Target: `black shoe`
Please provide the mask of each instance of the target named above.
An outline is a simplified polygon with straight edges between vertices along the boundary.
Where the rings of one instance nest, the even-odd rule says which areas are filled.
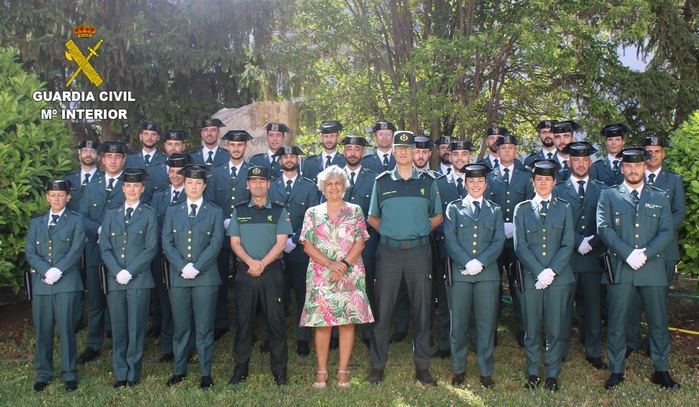
[[[524,348],[524,337],[525,335],[524,331],[518,331],[516,337],[517,342],[520,348]]]
[[[329,348],[332,350],[337,349],[339,346],[339,339],[336,337],[331,337],[329,344]]]
[[[213,386],[213,382],[211,378],[211,376],[202,376],[200,382],[200,389],[205,390],[203,389],[207,389]]]
[[[137,386],[138,382],[131,381],[127,381],[127,387],[131,387],[130,388]]]
[[[227,333],[229,329],[227,328],[215,328],[214,333],[214,341],[218,341],[221,337]]]
[[[619,373],[611,373],[604,385],[605,389],[609,390],[614,388],[624,381],[624,377],[623,374]]]
[[[439,349],[433,353],[432,358],[440,358],[444,359],[449,357],[452,355],[451,354],[450,350],[447,350]]]
[[[165,353],[160,357],[159,362],[161,362],[165,363],[174,361],[174,354],[172,353]]]
[[[300,356],[304,357],[309,355],[310,353],[310,348],[308,342],[304,340],[299,340],[297,343],[297,354]]]
[[[68,381],[66,382],[65,383],[65,388],[67,392],[72,392],[76,390],[77,390],[78,386],[76,381]]]
[[[463,385],[465,381],[465,373],[456,373],[458,374],[454,374],[451,381],[451,385],[455,387]]]
[[[679,383],[675,382],[667,371],[661,372],[655,371],[652,377],[652,382],[661,386],[666,389],[671,390],[679,389],[681,387]]]
[[[92,361],[96,359],[100,356],[100,352],[89,349],[87,349],[77,358],[77,362],[80,364],[84,364],[88,362]]]
[[[384,370],[382,369],[378,369],[372,368],[368,377],[367,376],[367,381],[372,384],[377,384],[382,382],[384,378]]]
[[[524,387],[527,389],[535,389],[539,386],[540,382],[540,378],[537,376],[533,375],[529,375],[527,378],[526,382]]]
[[[481,376],[480,379],[480,381],[483,387],[488,388],[490,388],[494,387],[495,384],[491,376]]]
[[[34,391],[36,392],[40,392],[44,390],[49,384],[48,382],[44,382],[38,381],[33,386]]]
[[[277,386],[283,386],[288,385],[288,380],[286,374],[287,373],[281,372],[279,373],[273,373],[274,380]]]
[[[593,358],[591,357],[586,357],[586,361],[592,365],[595,369],[600,370],[606,370],[608,369],[608,365],[602,361],[602,359],[598,357]]]
[[[406,332],[395,332],[391,337],[389,342],[392,343],[397,343],[401,342],[406,338],[407,334]]]
[[[635,351],[635,349],[627,347],[625,355],[625,359],[628,359],[631,354]]]
[[[267,353],[271,351],[271,347],[269,341],[269,340],[265,339],[261,344],[259,349],[261,353]]]
[[[117,389],[118,388],[122,388],[127,386],[127,381],[125,380],[118,380],[113,384],[113,388]]]
[[[166,386],[170,387],[181,382],[185,379],[186,375],[184,374],[180,374],[182,375],[174,375],[170,377],[166,383]]]
[[[417,369],[415,375],[416,380],[426,385],[435,386],[437,385],[437,383],[431,375],[428,369]]]
[[[559,390],[559,385],[557,379],[552,377],[548,377],[545,382],[545,389],[550,391],[555,392]]]
[[[248,364],[244,364],[242,365],[236,365],[233,374],[228,382],[229,385],[235,385],[239,384],[244,381],[245,381],[248,375]]]

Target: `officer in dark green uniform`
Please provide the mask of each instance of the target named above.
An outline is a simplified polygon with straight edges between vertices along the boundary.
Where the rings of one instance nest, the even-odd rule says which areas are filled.
[[[200,165],[204,165],[208,168],[218,165],[225,164],[229,158],[228,152],[219,146],[219,139],[220,129],[226,125],[220,120],[215,118],[208,118],[202,120],[200,124],[200,133],[201,141],[203,145],[201,149],[196,150],[191,156],[194,163]]]
[[[73,173],[69,174],[64,177],[70,184],[72,188],[71,197],[67,205],[68,210],[78,211],[80,201],[88,184],[100,182],[103,176],[103,172],[97,166],[100,156],[100,145],[98,140],[82,140],[77,147],[77,153],[80,164],[80,170]]]
[[[451,160],[451,152],[449,148],[451,141],[451,137],[447,136],[440,136],[435,143],[437,150],[439,158],[439,165],[433,170],[441,175],[448,175],[452,171]]]
[[[659,137],[648,137],[643,140],[643,145],[650,157],[646,160],[645,180],[649,185],[664,190],[670,202],[673,220],[674,232],[673,241],[666,250],[665,265],[668,281],[668,288],[671,283],[680,258],[678,242],[678,230],[685,218],[686,209],[684,188],[681,176],[667,169],[663,164],[665,153],[666,143],[664,139]],[[627,329],[627,357],[635,350],[641,347],[648,348],[648,343],[641,340],[641,302],[639,296],[635,296],[629,311],[630,317]]]
[[[535,193],[534,199],[521,202],[516,206],[514,215],[515,227],[514,247],[521,264],[524,290],[520,297],[525,334],[524,339],[526,363],[525,370],[527,377],[525,387],[532,389],[540,385],[539,366],[541,361],[542,323],[546,337],[546,348],[544,354],[544,362],[546,366],[546,377],[545,388],[550,391],[557,391],[559,387],[558,382],[565,346],[570,334],[565,332],[567,317],[567,303],[574,281],[570,260],[574,248],[575,238],[575,226],[570,204],[552,195],[558,168],[555,162],[547,160],[533,162],[533,182]]]
[[[495,386],[492,377],[494,361],[493,357],[499,295],[500,277],[497,261],[505,240],[502,211],[498,205],[483,198],[486,187],[486,176],[489,170],[483,164],[473,164],[463,168],[468,193],[464,198],[455,200],[447,206],[444,227],[446,250],[451,262],[450,275],[447,280],[450,284],[447,289],[451,322],[450,344],[451,348],[453,377],[452,385],[457,386],[462,385],[465,380],[471,317],[475,319],[476,352],[481,384],[488,388]]]
[[[437,350],[432,357],[448,358],[451,354],[450,335],[450,317],[447,296],[447,288],[445,282],[445,275],[447,254],[443,225],[439,225],[434,231],[433,238],[436,242],[435,267],[433,271],[433,280],[436,289],[434,294],[438,308],[437,316],[438,328]],[[443,209],[452,201],[464,198],[467,194],[466,181],[464,170],[471,160],[471,153],[477,148],[468,140],[461,140],[452,138],[449,145],[451,166],[451,170],[448,175],[437,177],[436,182],[438,187]]]
[[[306,275],[309,259],[302,246],[298,242],[306,209],[319,204],[320,199],[318,190],[315,183],[299,174],[299,156],[305,154],[298,146],[284,146],[275,151],[282,170],[282,175],[272,181],[270,188],[269,195],[271,201],[283,203],[290,217],[293,233],[288,237],[283,256],[285,264],[285,274],[286,280],[285,297],[288,298],[290,289],[294,291],[296,310],[295,321],[297,345],[297,353],[301,356],[307,356],[310,352],[309,341],[313,332],[308,328],[299,326],[300,317],[302,312],[305,299],[306,285]]]
[[[651,381],[667,389],[676,389],[681,386],[668,373],[669,341],[666,295],[668,284],[665,263],[666,252],[673,241],[674,229],[670,202],[664,191],[644,183],[645,160],[649,158],[647,152],[641,148],[628,148],[621,151],[617,157],[621,159],[624,182],[618,186],[606,190],[601,193],[597,209],[597,224],[599,235],[607,246],[612,268],[612,281],[607,281],[608,320],[607,339],[607,348],[611,374],[605,384],[605,388],[610,389],[619,385],[624,379],[627,334],[626,329],[634,296],[639,296],[647,315],[649,332],[650,356],[655,368]]]
[[[497,152],[497,141],[499,137],[509,134],[508,130],[504,127],[492,127],[486,129],[485,136],[485,141],[488,148],[487,153],[479,163],[486,166],[489,170],[497,169],[500,164],[500,159]]]
[[[367,219],[371,196],[375,180],[377,174],[362,165],[362,159],[365,147],[369,146],[369,142],[364,137],[358,136],[347,136],[341,142],[344,147],[344,155],[346,162],[344,169],[350,182],[350,187],[345,190],[344,201],[358,205],[362,208],[363,216]],[[375,269],[375,254],[378,246],[379,238],[378,232],[368,224],[367,228],[370,238],[366,241],[362,254],[362,258],[365,269],[366,291],[371,307],[375,309],[374,287],[376,278]],[[362,341],[369,347],[373,328],[373,324],[365,324],[362,328]]]
[[[101,227],[105,214],[108,210],[122,206],[125,200],[121,182],[121,176],[126,154],[126,145],[121,142],[108,141],[102,144],[101,162],[105,172],[101,182],[88,184],[80,203],[79,211],[85,223],[86,240],[85,247],[86,264],[88,335],[86,350],[78,356],[78,363],[82,364],[94,360],[99,356],[104,339],[106,326],[111,330],[106,304],[106,298],[100,285],[98,269],[102,262],[97,241],[100,235]]]
[[[258,166],[251,166],[247,172],[248,188],[251,194],[251,201],[238,203],[233,212],[227,234],[230,238],[231,247],[237,257],[237,272],[234,283],[236,303],[236,336],[234,350],[235,370],[228,384],[239,384],[247,378],[249,371],[249,362],[252,350],[252,342],[258,301],[260,302],[267,321],[267,331],[269,335],[271,368],[275,382],[279,386],[288,384],[287,373],[288,352],[284,324],[284,307],[282,301],[284,290],[284,279],[281,261],[281,255],[287,243],[288,236],[293,232],[287,212],[283,204],[271,201],[268,196],[270,184],[269,177],[269,169]]]
[[[601,359],[601,282],[603,270],[598,259],[604,252],[604,245],[597,234],[595,216],[597,203],[602,190],[607,189],[606,185],[589,177],[590,157],[597,151],[589,142],[572,142],[564,149],[569,157],[571,174],[568,180],[556,184],[553,191],[554,196],[568,202],[571,207],[575,224],[575,241],[571,264],[576,282],[569,298],[568,304],[566,332],[570,333],[572,326],[573,301],[582,312],[580,331],[583,336],[586,361],[599,370],[606,370],[607,366]],[[569,340],[564,351],[564,359],[567,354],[570,344]]]
[[[124,205],[110,210],[106,213],[102,226],[102,235],[99,243],[102,259],[106,268],[108,292],[107,299],[111,313],[111,322],[113,337],[112,360],[115,378],[114,388],[133,387],[140,381],[151,289],[155,287],[150,267],[151,262],[158,248],[158,223],[156,211],[140,201],[144,188],[146,170],[134,168],[126,168],[122,177],[122,186],[125,197]]]
[[[570,120],[558,121],[552,125],[551,131],[553,135],[554,143],[556,147],[557,153],[553,160],[557,162],[559,169],[556,178],[557,182],[564,182],[570,175],[570,169],[568,160],[568,156],[564,151],[565,147],[572,142],[575,141],[574,132],[581,128],[577,122]]]
[[[126,157],[124,168],[136,168],[145,169],[148,176],[145,186],[145,190],[141,200],[148,203],[155,192],[167,188],[168,182],[166,167],[167,156],[163,153],[157,150],[156,146],[160,138],[160,128],[158,123],[143,120],[140,125],[140,130],[139,137],[142,147],[141,151],[130,154]]]
[[[71,189],[69,182],[61,179],[48,181],[46,198],[51,210],[47,213],[33,218],[30,224],[25,245],[25,256],[31,268],[31,287],[26,287],[32,293],[32,314],[36,337],[35,358],[36,382],[33,387],[36,392],[44,390],[53,376],[53,337],[55,326],[57,328],[61,346],[60,367],[67,391],[77,390],[78,371],[76,367],[77,347],[75,328],[83,285],[80,273],[80,266],[85,236],[82,217],[78,214],[66,209]]]
[[[275,155],[276,151],[283,146],[285,137],[291,130],[286,124],[282,123],[270,122],[264,128],[266,131],[266,137],[268,150],[264,153],[259,153],[251,156],[249,161],[250,165],[257,166],[261,166],[270,169],[270,175],[272,179],[274,179],[281,175],[282,170],[279,161],[279,157]]]
[[[556,160],[556,155],[557,151],[555,145],[551,129],[556,121],[554,120],[543,120],[538,123],[536,127],[542,147],[542,149],[532,153],[525,158],[524,163],[525,167],[529,166],[534,161],[543,159]]]
[[[516,339],[519,345],[523,348],[524,329],[519,298],[518,286],[522,283],[517,281],[514,266],[517,260],[513,242],[514,228],[513,218],[515,206],[526,199],[530,199],[534,194],[531,179],[531,172],[524,168],[520,162],[515,159],[517,152],[517,137],[509,135],[498,137],[494,145],[497,151],[501,152],[500,161],[497,169],[490,172],[487,177],[487,186],[485,197],[501,207],[504,219],[504,233],[506,238],[503,250],[498,259],[498,266],[502,273],[503,268],[507,277],[510,296],[512,300],[512,306],[515,319]],[[502,300],[498,304],[498,322],[502,311]],[[500,297],[502,297],[502,288],[500,288]]]
[[[165,283],[168,278],[163,262],[165,258],[162,249],[161,239],[158,237],[158,249],[151,265],[160,312],[160,343],[162,351],[160,362],[170,362],[174,360],[173,345],[173,328],[172,311],[169,298],[169,294]],[[180,173],[181,169],[192,162],[188,154],[174,153],[169,156],[167,161],[170,186],[166,189],[156,193],[151,202],[151,207],[156,211],[158,219],[158,236],[162,236],[162,228],[166,212],[169,207],[183,202],[187,199],[184,190],[184,175]]]
[[[374,136],[377,147],[375,152],[366,156],[362,160],[362,166],[378,174],[388,170],[394,170],[396,163],[394,153],[392,149],[393,135],[396,130],[395,124],[382,120],[375,123],[371,130]]]
[[[222,138],[226,144],[227,150],[230,157],[229,161],[224,164],[216,165],[211,168],[212,175],[207,181],[207,187],[204,195],[206,199],[221,208],[224,214],[224,228],[227,228],[230,221],[230,216],[236,204],[245,201],[249,200],[250,195],[244,178],[250,165],[244,160],[247,142],[253,138],[246,130],[230,130]],[[222,283],[219,289],[218,295],[214,336],[214,340],[220,339],[229,329],[230,323],[228,315],[228,282],[233,266],[231,262],[232,253],[229,242],[225,238],[217,260]]]
[[[165,153],[168,157],[174,154],[184,154],[186,151],[186,143],[190,136],[183,130],[175,129],[167,129],[162,135],[163,145],[163,149]]]
[[[162,230],[162,240],[163,250],[170,266],[170,295],[174,324],[174,341],[173,346],[175,361],[173,376],[166,382],[168,386],[181,382],[185,378],[190,347],[189,343],[191,335],[196,335],[195,343],[199,359],[199,366],[201,375],[200,388],[204,389],[212,386],[211,372],[215,315],[218,287],[221,283],[216,260],[224,237],[223,214],[220,208],[203,199],[203,195],[209,171],[204,166],[190,165],[182,169],[185,179],[184,190],[187,197],[186,202],[171,206],[167,209]]]
[[[370,350],[372,366],[368,379],[369,383],[380,383],[383,379],[385,366],[388,358],[389,328],[400,283],[405,279],[414,319],[414,356],[417,380],[427,385],[437,385],[429,371],[431,352],[430,348],[431,272],[432,255],[429,245],[429,234],[443,221],[442,210],[438,189],[432,174],[427,172],[418,173],[413,166],[413,159],[415,143],[413,132],[399,131],[394,134],[393,146],[396,159],[396,168],[392,171],[386,171],[377,177],[372,194],[368,223],[381,234],[376,262],[377,278],[375,291],[378,313]]]
[[[321,136],[321,140],[323,148],[323,152],[317,155],[313,155],[304,160],[302,171],[304,177],[316,182],[318,174],[326,168],[332,165],[337,165],[341,167],[346,164],[344,156],[337,151],[337,146],[340,132],[343,128],[342,124],[336,120],[330,120],[322,123],[318,130]]]
[[[607,152],[607,156],[594,162],[590,170],[590,177],[604,183],[609,186],[615,186],[621,184],[624,178],[620,168],[621,161],[617,156],[619,152],[623,149],[625,142],[625,136],[629,133],[629,128],[623,123],[606,124],[600,131],[601,135],[605,137],[605,144]]]

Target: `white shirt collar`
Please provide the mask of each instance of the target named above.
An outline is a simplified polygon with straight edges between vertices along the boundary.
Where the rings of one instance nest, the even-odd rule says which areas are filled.
[[[345,171],[348,176],[353,172],[357,175],[360,173],[362,166],[361,168],[361,163],[357,168],[353,170],[346,166],[344,168]]]
[[[236,165],[231,161],[229,159],[229,170],[235,167],[236,169],[237,174],[240,174],[240,170],[244,161],[242,161],[237,165]]]
[[[202,154],[204,158],[204,160],[208,159],[208,154],[210,151],[213,152],[212,156],[215,157],[218,149],[219,148],[217,144],[213,149],[209,149],[205,144],[202,148]]]
[[[389,151],[385,152],[383,152],[377,149],[375,153],[382,162],[385,154],[388,154],[388,159],[390,162],[392,155],[393,157],[393,149],[392,147]]]
[[[105,173],[104,177],[105,181],[105,185],[108,185],[110,179],[114,179],[116,181],[113,183],[116,183],[119,179],[121,177],[123,170],[116,175],[114,176],[110,176]]]
[[[189,209],[191,206],[191,204],[196,204],[197,206],[197,212],[198,214],[198,210],[202,207],[203,201],[203,197],[201,197],[196,201],[191,201],[188,197],[187,200],[187,205]]]
[[[579,178],[575,176],[571,173],[570,178],[573,185],[577,185],[577,182],[580,181],[584,181],[585,183],[585,188],[589,180],[589,175],[583,178]]]
[[[129,205],[126,201],[124,204],[124,206],[125,212],[128,208],[132,208],[135,212],[135,210],[138,206],[140,204],[140,200],[133,205]]]
[[[268,149],[267,153],[268,157],[270,160],[274,157],[275,151],[273,151],[269,149]]]
[[[457,181],[457,178],[461,178],[462,179],[464,188],[465,188],[465,175],[464,173],[460,173],[456,172],[452,167],[452,169],[451,173],[448,174],[448,176],[456,185]]]
[[[494,166],[496,158],[498,161],[498,165],[500,161],[499,159],[499,156],[493,155],[492,153],[488,153],[488,157],[492,165]]]
[[[483,196],[477,199],[474,199],[470,194],[466,194],[466,195],[462,200],[463,203],[467,205],[473,205],[474,202],[479,202],[479,203],[482,209],[483,205]]]
[[[506,168],[509,169],[509,176],[511,177],[514,171],[514,166],[515,168],[514,162],[508,166],[504,167],[501,163],[500,165],[500,169],[501,175],[505,176],[504,175],[504,171]]]
[[[328,153],[324,151],[322,155],[323,163],[324,165],[327,158],[325,157],[329,156],[331,161],[331,163],[334,159],[336,154],[337,154],[337,150],[332,151],[334,152]]]
[[[656,180],[658,176],[660,171],[662,170],[662,166],[660,167],[654,171],[648,171],[647,169],[644,171],[646,178],[651,174],[655,174],[655,176]]]
[[[558,160],[561,167],[562,169],[564,161],[568,161],[569,159],[569,157],[564,157],[559,151],[556,155],[556,157]]]
[[[283,176],[283,180],[285,185],[288,180],[291,180],[292,182],[292,188],[295,182],[298,177],[298,171],[294,176],[293,178],[288,178],[284,173]]]
[[[81,184],[84,179],[85,175],[86,174],[90,174],[89,179],[92,180],[97,171],[97,169],[95,166],[90,172],[86,172],[85,170],[81,168],[80,177],[81,178],[80,180]]]
[[[532,205],[537,208],[540,206],[542,201],[547,200],[550,204],[552,200],[553,196],[549,195],[548,197],[543,197],[536,193],[534,198],[531,201]]]
[[[150,159],[152,160],[156,154],[157,152],[157,150],[155,148],[152,152],[148,152],[144,149],[142,149],[142,155],[145,160],[145,158],[146,155],[150,155]]]
[[[609,154],[608,155],[608,159],[613,168],[613,163],[615,160],[618,161],[619,165],[621,164],[621,159],[617,158],[615,155]]]
[[[552,146],[550,149],[546,147],[542,146],[542,152],[545,159],[548,153],[552,153],[552,157],[556,154],[556,150],[557,151],[555,146]]]
[[[449,168],[450,169],[453,170],[450,172],[453,172],[454,171],[452,166],[450,165],[445,165],[444,163],[440,163],[440,172],[443,174],[447,174]]]
[[[626,181],[622,182],[629,192],[630,193],[635,190],[638,192],[639,199],[642,193],[642,190],[644,186],[644,182],[641,182],[640,186],[636,187],[638,188],[632,188]]]
[[[175,187],[171,185],[170,195],[172,195],[175,191],[179,191],[181,193],[183,191],[184,185],[180,186],[179,188],[175,188]]]
[[[58,215],[59,217],[60,218],[63,214],[65,212],[66,208],[65,207],[58,213],[54,213],[50,208],[49,215],[48,224],[50,225],[52,220],[52,216],[50,215]]]

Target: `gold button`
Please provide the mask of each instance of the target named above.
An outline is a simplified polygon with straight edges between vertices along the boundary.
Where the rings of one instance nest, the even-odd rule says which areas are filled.
[[[546,252],[542,252],[542,255],[545,256],[546,256]]]
[[[190,238],[186,241],[190,242],[193,240]]]
[[[541,230],[543,231],[541,232],[544,232],[545,234],[546,230],[545,228]]]
[[[636,250],[638,247],[638,245],[635,245]]]
[[[173,228],[173,233],[176,233],[178,231],[174,229]]]
[[[473,234],[473,237],[476,238],[477,238],[477,234]]]
[[[546,245],[544,244],[543,243],[542,248],[546,248]]]
[[[583,215],[580,217],[583,219],[586,217]]]
[[[582,229],[585,229],[585,225],[582,225]]]
[[[477,245],[477,242],[473,242],[472,245],[475,246]]]
[[[635,237],[638,238],[639,238],[639,234],[635,234]]]
[[[191,250],[191,246],[187,246],[187,250]]]
[[[189,229],[188,234],[190,234],[191,236],[192,231],[190,230]]]
[[[506,211],[509,212],[510,212],[510,208],[506,208]],[[507,219],[508,221],[510,220],[508,219]]]
[[[543,236],[543,240],[546,240],[546,236]]]
[[[472,249],[472,253],[475,254],[478,252],[474,249],[473,251]]]
[[[123,254],[122,253],[121,258],[124,258],[126,256]]]
[[[110,234],[113,236],[116,234],[113,232]]]
[[[474,229],[477,229],[479,227],[476,225],[474,225]]]
[[[190,258],[192,257],[191,254],[187,254],[187,257]]]
[[[636,227],[640,227],[640,224],[636,223],[635,226]]]
[[[506,199],[506,203],[510,203],[510,202],[509,198],[507,201]]]

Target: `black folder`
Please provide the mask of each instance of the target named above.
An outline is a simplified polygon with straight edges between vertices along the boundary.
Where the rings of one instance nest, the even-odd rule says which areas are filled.
[[[168,260],[163,255],[162,260],[162,281],[164,286],[169,290],[170,288],[170,266]]]
[[[25,294],[28,300],[32,301],[33,297],[32,296],[32,274],[30,270],[24,272],[24,282]]]
[[[103,293],[104,294],[106,295],[108,291],[108,287],[107,278],[108,272],[105,265],[101,264],[98,269],[100,285]]]
[[[614,276],[611,263],[611,257],[609,253],[610,252],[605,251],[599,258],[599,260],[606,274],[610,284],[614,284]]]

